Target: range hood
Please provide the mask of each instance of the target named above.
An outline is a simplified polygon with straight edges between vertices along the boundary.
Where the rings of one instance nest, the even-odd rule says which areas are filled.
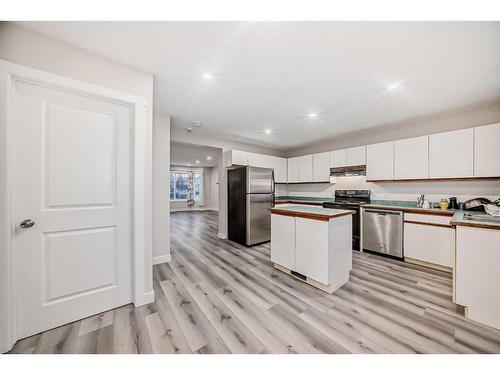
[[[366,175],[366,165],[355,165],[357,166],[340,167],[330,168],[330,176],[334,177],[345,176],[362,176]]]

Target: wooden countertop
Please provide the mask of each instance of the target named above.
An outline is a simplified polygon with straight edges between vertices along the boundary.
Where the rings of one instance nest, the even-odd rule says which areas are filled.
[[[269,209],[272,214],[304,218],[323,221],[328,221],[334,218],[354,214],[355,212],[351,210],[344,210],[325,208],[313,206],[308,207],[299,205],[292,205],[294,206],[280,207],[282,208],[276,207]]]

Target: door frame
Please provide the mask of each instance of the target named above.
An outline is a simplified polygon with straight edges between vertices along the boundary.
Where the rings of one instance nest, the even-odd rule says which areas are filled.
[[[151,152],[151,141],[148,137],[146,114],[147,99],[123,93],[6,61],[0,59],[0,353],[10,350],[18,339],[16,329],[16,300],[14,259],[15,225],[13,214],[13,184],[12,177],[13,167],[12,162],[14,153],[12,108],[16,81],[28,82],[74,93],[127,105],[134,109],[135,118],[132,123],[131,136],[131,157],[130,161],[131,181],[131,205],[132,301],[137,307],[154,301],[154,293],[151,286],[151,280],[145,280],[148,276],[147,270],[152,268],[152,230],[146,226],[152,202],[151,181],[147,181],[148,171],[152,169],[151,160],[146,155]]]

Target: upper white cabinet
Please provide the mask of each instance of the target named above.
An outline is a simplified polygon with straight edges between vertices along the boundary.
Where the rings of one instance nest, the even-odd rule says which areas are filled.
[[[299,182],[312,182],[313,180],[313,155],[306,155],[298,157],[299,169]]]
[[[496,124],[478,127],[474,128],[474,177],[500,177],[500,123]]]
[[[279,157],[267,155],[262,155],[262,167],[266,168],[270,168],[274,170],[275,183],[287,183],[287,159]]]
[[[342,150],[338,150],[332,151],[330,153],[330,166],[331,168],[342,167],[346,167],[347,157],[346,149],[340,149]]]
[[[225,153],[226,155],[226,166],[237,165],[244,165],[244,166],[248,165],[248,153],[244,151],[234,150],[230,150]]]
[[[330,165],[330,152],[326,152],[313,155],[313,182],[329,182],[330,177],[329,175],[330,169],[329,171]]]
[[[255,153],[247,152],[248,164],[249,166],[258,167],[263,167],[262,161],[262,157],[263,155]]]
[[[474,143],[474,132],[472,128],[461,130],[431,135],[429,137],[429,178],[452,178],[473,177],[474,153],[473,147]]]
[[[332,151],[330,153],[330,167],[334,168],[337,167],[341,167],[358,165],[362,165],[366,164],[366,147],[364,146],[350,148]]]
[[[346,149],[346,165],[348,166],[359,165],[365,165],[366,163],[366,147],[364,146],[358,146],[360,147],[355,147]]]
[[[367,180],[392,180],[394,177],[394,142],[385,142],[366,146],[366,172]]]
[[[288,174],[288,183],[295,183],[299,182],[299,158],[297,157],[293,157],[288,159],[288,164],[287,168]]]
[[[421,136],[421,137],[399,140],[394,142],[394,179],[426,179],[429,177],[428,162],[428,154],[429,156],[428,146],[429,136]]]

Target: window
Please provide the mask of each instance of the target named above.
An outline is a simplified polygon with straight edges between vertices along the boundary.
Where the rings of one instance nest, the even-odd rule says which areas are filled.
[[[187,200],[188,196],[188,188],[189,184],[188,177],[188,171],[172,171],[170,174],[170,201],[183,201]],[[194,200],[199,202],[201,191],[201,173],[197,172],[193,173],[194,181]]]

